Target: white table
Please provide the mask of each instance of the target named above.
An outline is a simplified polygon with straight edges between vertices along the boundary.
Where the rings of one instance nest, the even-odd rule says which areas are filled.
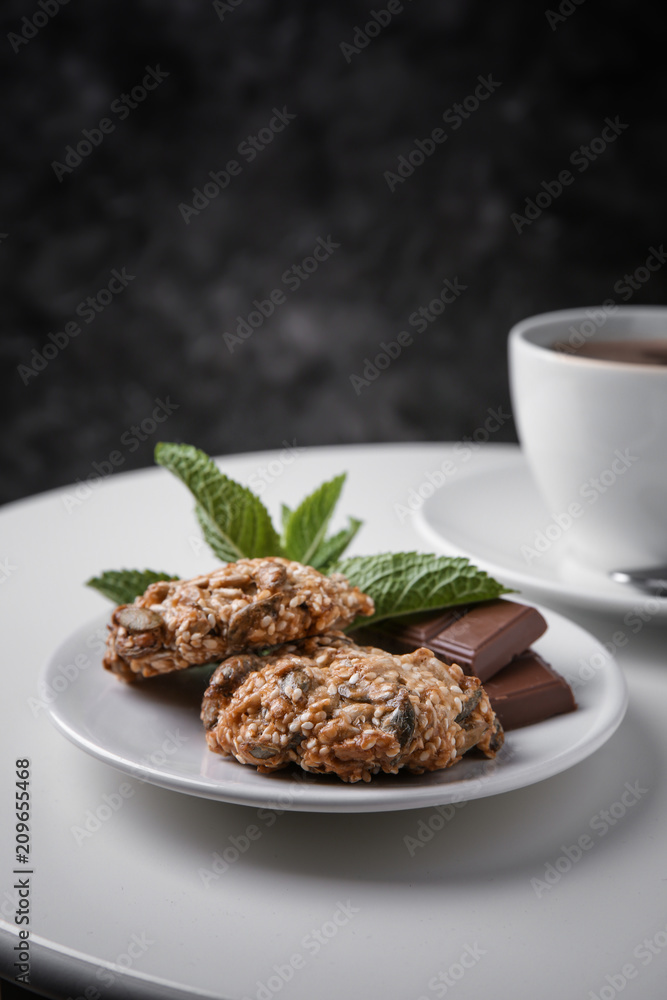
[[[6,560],[0,592],[3,618],[2,781],[3,824],[0,869],[2,974],[10,979],[17,928],[13,922],[13,770],[15,757],[32,759],[32,985],[56,997],[243,997],[328,998],[538,997],[542,1000],[623,996],[663,1000],[667,978],[667,780],[667,682],[665,625],[648,623],[619,654],[630,688],[630,709],[619,730],[600,751],[565,773],[519,791],[467,803],[412,857],[404,842],[434,810],[358,815],[284,813],[270,828],[250,809],[181,795],[134,780],[87,756],[57,733],[43,710],[30,710],[40,671],[52,651],[69,633],[104,609],[104,600],[81,583],[104,568],[149,566],[191,576],[213,563],[207,549],[199,546],[189,493],[164,470],[154,469],[107,478],[79,506],[64,502],[65,488],[9,506],[0,511],[0,560]],[[350,473],[340,509],[367,520],[352,552],[426,548],[409,517],[400,524],[393,507],[448,455],[448,445],[417,445],[305,448],[261,495],[274,513],[341,470]],[[261,826],[262,834],[229,870],[205,886],[198,871],[251,824]],[[116,803],[121,784],[133,789],[93,835],[77,842],[72,830],[109,798]],[[531,879],[544,879],[549,863],[565,870],[564,851],[593,829],[593,847],[540,893]],[[266,453],[224,458],[223,470],[244,481],[277,455]],[[614,632],[614,617],[560,609],[605,641]],[[642,792],[601,835],[602,810],[618,812],[628,782]],[[476,464],[505,446],[479,448]]]

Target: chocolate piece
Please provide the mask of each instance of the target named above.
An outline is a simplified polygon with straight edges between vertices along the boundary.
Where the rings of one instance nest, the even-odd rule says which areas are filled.
[[[512,658],[525,650],[546,631],[547,625],[541,614],[535,609],[512,601],[500,599],[439,612],[386,621],[360,630],[355,635],[356,642],[376,645],[396,653],[406,653],[421,647],[429,648],[441,661],[449,664],[456,663],[467,673],[477,676],[484,683],[509,663]]]
[[[493,709],[505,730],[511,730],[548,719],[553,716],[575,710],[577,706],[572,692],[566,680],[560,675],[534,650],[527,650],[516,658],[507,666],[483,685]]]

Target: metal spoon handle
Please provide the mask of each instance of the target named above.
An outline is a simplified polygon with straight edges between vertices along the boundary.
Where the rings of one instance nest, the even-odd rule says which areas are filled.
[[[624,570],[613,571],[609,575],[615,582],[629,584],[654,595],[667,597],[667,566],[644,569]]]

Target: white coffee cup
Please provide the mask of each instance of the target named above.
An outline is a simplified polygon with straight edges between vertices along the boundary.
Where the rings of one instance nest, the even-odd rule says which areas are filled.
[[[553,523],[560,526],[564,542],[574,557],[595,568],[608,571],[667,564],[667,366],[591,359],[566,352],[588,341],[660,340],[667,345],[667,307],[619,307],[609,303],[603,307],[590,307],[531,316],[513,327],[509,336],[510,383],[515,421],[522,448]]]

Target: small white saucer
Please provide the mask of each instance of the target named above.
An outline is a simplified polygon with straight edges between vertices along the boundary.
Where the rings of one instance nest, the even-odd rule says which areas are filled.
[[[573,686],[578,710],[507,733],[504,749],[493,762],[468,756],[450,769],[419,775],[380,775],[369,783],[346,784],[331,776],[314,776],[295,769],[265,775],[208,751],[199,712],[211,667],[195,668],[128,686],[102,669],[99,660],[78,674],[72,683],[63,674],[62,663],[91,662],[89,637],[99,635],[102,619],[79,628],[53,655],[43,674],[44,687],[55,694],[48,706],[51,719],[64,735],[86,752],[135,778],[190,795],[282,811],[365,813],[424,808],[491,796],[532,785],[574,766],[601,747],[619,726],[627,706],[627,690],[620,667],[591,634],[555,612],[543,610],[549,629],[534,646]]]
[[[416,514],[415,525],[432,546],[444,553],[465,555],[505,584],[525,592],[538,601],[553,599],[605,612],[625,613],[624,623],[637,630],[648,620],[667,621],[667,597],[652,596],[624,584],[616,583],[602,572],[582,565],[566,552],[566,533],[560,532],[539,494],[520,450],[503,448],[487,449],[483,467],[465,472],[435,492]],[[536,541],[539,534],[542,538],[543,552],[537,552]]]

